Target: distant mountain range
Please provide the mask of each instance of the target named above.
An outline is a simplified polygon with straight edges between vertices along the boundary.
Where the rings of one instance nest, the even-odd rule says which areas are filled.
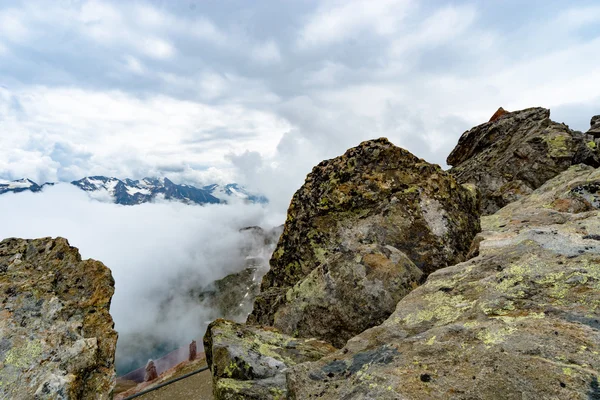
[[[225,185],[213,184],[198,188],[190,185],[176,184],[167,178],[146,178],[139,180],[123,179],[101,176],[90,176],[70,183],[98,198],[112,198],[114,203],[125,205],[136,205],[152,201],[157,198],[162,198],[166,200],[174,200],[192,204],[210,204],[227,203],[233,200],[239,200],[254,203],[268,203],[267,198],[261,195],[248,192],[245,188],[235,183]],[[8,192],[17,193],[26,191],[39,192],[45,186],[53,185],[56,183],[45,183],[40,185],[29,179],[24,179],[9,181],[0,179],[0,195]]]

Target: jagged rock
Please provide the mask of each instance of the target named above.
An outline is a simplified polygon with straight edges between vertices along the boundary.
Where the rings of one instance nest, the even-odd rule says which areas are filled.
[[[600,160],[596,152],[596,143],[587,140],[584,134],[569,129],[566,125],[550,121],[550,111],[543,108],[531,108],[508,113],[498,119],[473,128],[462,135],[457,145],[448,157],[447,163],[454,167],[449,171],[461,183],[476,184],[482,193],[482,214],[490,215],[505,205],[526,195],[574,164],[583,163],[596,167],[600,166]]]
[[[110,399],[115,382],[114,357],[117,337],[109,311],[110,302],[114,291],[114,282],[110,270],[101,263],[93,260],[82,260],[77,249],[70,246],[65,238],[45,238],[36,240],[8,239],[0,243],[0,398],[13,399]]]
[[[491,122],[495,121],[504,115],[508,114],[508,111],[507,111],[501,107],[493,114],[494,115],[490,118],[489,122]]]
[[[530,195],[507,206],[494,215],[481,218],[483,231],[479,236],[479,257],[435,272],[424,283],[399,302],[395,312],[382,324],[351,339],[343,349],[312,363],[303,363],[290,368],[287,374],[289,398],[296,399],[508,399],[600,399],[600,233],[600,194],[596,190],[600,185],[600,171],[586,166],[575,166],[545,184]]]
[[[315,361],[335,350],[330,344],[314,339],[296,339],[283,334],[272,328],[262,328],[244,325],[220,319],[210,324],[204,337],[204,347],[206,354],[207,363],[211,370],[213,377],[213,385],[214,395],[217,400],[248,399],[266,400],[271,399],[283,399],[286,395],[286,385],[285,372],[288,367],[304,362]]]
[[[590,124],[590,130],[586,133],[593,136],[596,138],[600,138],[600,115],[595,115],[597,116],[592,117]]]
[[[320,338],[340,347],[351,337],[385,320],[400,299],[416,286],[423,276],[443,267],[464,260],[474,236],[479,230],[477,190],[463,187],[436,165],[429,164],[383,138],[365,142],[334,159],[322,162],[307,176],[305,184],[295,193],[290,206],[283,233],[271,260],[271,270],[264,276],[249,322],[273,326],[292,336]]]

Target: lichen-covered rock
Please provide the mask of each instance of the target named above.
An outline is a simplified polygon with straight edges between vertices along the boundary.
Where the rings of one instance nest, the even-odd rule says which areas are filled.
[[[109,311],[110,302],[114,291],[114,282],[110,270],[100,262],[92,260],[82,260],[77,249],[70,246],[65,238],[45,238],[36,240],[8,239],[0,243],[0,399],[111,399],[115,381],[114,358],[117,337]]]
[[[425,283],[400,301],[394,313],[382,324],[351,339],[344,348],[315,362],[296,365],[287,372],[289,399],[501,399],[599,399],[600,395],[600,215],[598,209],[598,195],[592,188],[600,186],[600,171],[586,166],[574,166],[536,190],[529,196],[507,206],[494,215],[483,217],[478,256],[468,261],[434,272]]]
[[[423,277],[435,270],[464,260],[475,234],[479,231],[477,190],[459,185],[450,175],[382,138],[365,142],[334,159],[322,162],[308,175],[305,183],[295,194],[290,205],[283,233],[271,260],[271,268],[262,281],[261,289],[248,322],[273,326],[292,336],[320,338],[340,347],[351,337],[385,320],[400,299],[416,286]]]
[[[596,167],[600,166],[600,160],[596,151],[596,144],[581,132],[573,131],[567,126],[550,120],[550,111],[543,108],[531,108],[505,114],[501,117],[473,128],[462,135],[457,145],[448,157],[447,164],[454,166],[449,172],[454,175],[459,182],[475,184],[482,192],[482,214],[487,215],[492,214],[502,207],[528,194],[572,165],[583,163]]]
[[[253,399],[262,400],[286,398],[287,392],[285,374],[286,369],[299,363],[315,361],[335,350],[330,344],[314,339],[296,339],[283,334],[272,328],[263,328],[244,325],[222,319],[218,319],[210,324],[204,337],[204,345],[207,362],[213,376],[213,387],[215,398],[221,400]]]

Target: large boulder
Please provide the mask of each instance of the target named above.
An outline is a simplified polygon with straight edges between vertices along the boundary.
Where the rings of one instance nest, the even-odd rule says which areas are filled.
[[[439,167],[428,163],[382,138],[365,142],[334,159],[321,162],[307,177],[305,183],[295,194],[290,205],[283,233],[270,262],[271,268],[262,281],[261,289],[248,322],[276,327],[286,334],[298,337],[317,337],[340,347],[351,337],[385,320],[394,309],[397,302],[433,271],[464,260],[479,226],[477,191],[472,187],[463,187]]]
[[[110,399],[115,383],[114,359],[117,337],[109,311],[110,302],[114,291],[114,282],[110,270],[100,262],[92,260],[82,260],[77,249],[70,246],[65,238],[45,238],[36,240],[8,239],[0,243],[0,398],[15,399]]]
[[[469,183],[477,185],[482,195],[482,214],[487,215],[492,214],[502,207],[528,194],[572,165],[583,163],[596,167],[600,166],[600,160],[596,151],[596,146],[591,137],[570,129],[567,125],[550,121],[550,110],[542,108],[530,108],[519,111],[504,113],[488,122],[473,128],[462,135],[457,145],[447,158],[447,163],[454,167],[449,171],[461,183]]]
[[[314,362],[297,365],[288,370],[288,394],[291,399],[555,399],[600,399],[600,212],[600,171],[586,166],[575,166],[545,184],[530,195],[507,206],[494,215],[483,217],[477,258],[434,272],[425,283],[400,301],[394,313],[382,324],[351,339],[343,349]]]
[[[244,325],[222,319],[218,319],[210,324],[204,337],[204,347],[206,354],[207,363],[212,373],[214,397],[218,400],[257,399],[255,400],[284,399],[287,395],[285,371],[290,367],[299,363],[316,361],[335,350],[330,344],[314,339],[295,339],[283,334],[272,328],[262,328]]]

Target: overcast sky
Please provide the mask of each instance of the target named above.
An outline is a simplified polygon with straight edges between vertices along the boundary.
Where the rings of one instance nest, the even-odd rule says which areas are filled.
[[[600,9],[598,1],[532,1],[514,0],[460,1],[389,0],[297,1],[262,0],[216,1],[0,1],[0,179],[28,177],[39,182],[73,180],[90,174],[137,178],[151,175],[166,176],[181,184],[236,180],[258,189],[285,206],[312,166],[325,158],[331,158],[366,139],[384,136],[429,161],[442,164],[464,130],[487,120],[500,105],[510,110],[534,106],[551,107],[553,119],[587,131],[591,115],[600,114]]]

